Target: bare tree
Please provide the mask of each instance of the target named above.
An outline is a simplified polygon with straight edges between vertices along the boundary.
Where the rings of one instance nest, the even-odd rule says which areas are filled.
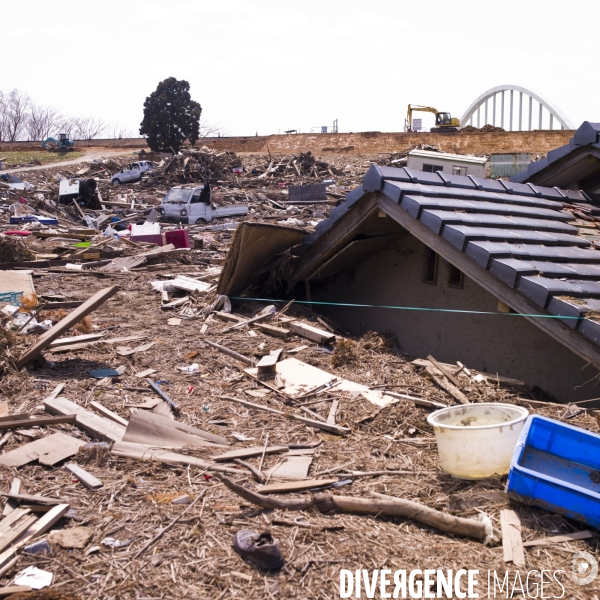
[[[5,98],[5,106],[3,112],[5,122],[4,126],[5,130],[4,136],[6,141],[13,141],[18,140],[25,129],[28,118],[28,112],[30,103],[30,99],[27,94],[14,88]]]
[[[120,123],[112,123],[110,130],[107,130],[107,134],[113,139],[125,139],[129,138],[136,137],[131,129],[125,126]]]
[[[211,137],[219,137],[227,135],[226,131],[219,125],[215,125],[207,122],[201,118],[199,126],[199,139]]]
[[[7,106],[6,97],[4,93],[0,90],[0,141],[5,141],[7,136],[7,129],[6,125],[7,121]]]
[[[71,131],[75,139],[93,139],[105,131],[109,125],[101,118],[89,117],[73,118]]]
[[[30,108],[29,115],[26,126],[28,139],[40,141],[44,140],[51,135],[55,136],[62,127],[65,120],[58,108],[50,107],[45,107],[37,105],[32,102]]]

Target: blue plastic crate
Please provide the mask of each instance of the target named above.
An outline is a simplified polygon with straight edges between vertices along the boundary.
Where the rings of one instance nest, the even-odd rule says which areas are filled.
[[[530,416],[526,422],[514,452],[508,477],[507,493],[516,500],[557,513],[600,529],[600,435],[541,416]]]
[[[0,294],[0,302],[6,302],[12,304],[16,306],[22,306],[23,292],[5,292]]]

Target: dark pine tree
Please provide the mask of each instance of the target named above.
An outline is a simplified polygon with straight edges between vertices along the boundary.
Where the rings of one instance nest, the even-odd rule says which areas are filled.
[[[189,91],[190,86],[188,82],[171,77],[159,83],[155,91],[147,97],[144,103],[144,116],[140,126],[140,134],[147,136],[148,145],[152,151],[167,151],[172,150],[178,152],[183,142],[187,139],[193,145],[199,138],[199,121],[202,109],[199,103],[192,100]]]

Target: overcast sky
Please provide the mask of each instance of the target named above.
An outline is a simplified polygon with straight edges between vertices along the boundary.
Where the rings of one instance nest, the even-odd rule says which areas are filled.
[[[491,2],[465,0],[428,2],[331,0],[289,2],[270,0],[220,2],[213,0],[126,1],[24,0],[2,3],[2,61],[0,87],[5,92],[15,87],[27,92],[37,103],[61,107],[66,114],[93,115],[122,124],[137,135],[145,97],[170,75],[190,82],[192,97],[201,104],[203,121],[221,126],[227,135],[265,135],[296,128],[303,132],[339,119],[339,131],[403,131],[407,103],[430,105],[460,118],[471,102],[487,89],[502,84],[516,84],[533,90],[563,111],[576,127],[584,120],[600,121],[600,82],[595,28],[600,14],[599,0],[506,0]],[[430,115],[422,115],[428,127]]]

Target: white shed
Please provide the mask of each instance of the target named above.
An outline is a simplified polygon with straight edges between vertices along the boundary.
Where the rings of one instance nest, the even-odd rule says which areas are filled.
[[[487,158],[452,154],[440,152],[421,150],[413,150],[408,153],[407,162],[407,168],[429,172],[441,171],[447,174],[451,174],[464,176],[471,175],[475,177],[485,178]]]

